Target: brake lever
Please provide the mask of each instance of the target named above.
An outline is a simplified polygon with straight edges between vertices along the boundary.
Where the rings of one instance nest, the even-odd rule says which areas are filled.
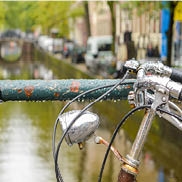
[[[156,111],[156,114],[170,122],[172,125],[176,127],[180,130],[182,130],[182,122],[180,121],[175,117],[165,113],[161,113],[160,111]],[[172,112],[172,109],[171,109],[173,106],[173,109],[177,110],[180,115],[178,116],[182,116],[182,112],[180,108],[176,105],[173,103],[169,101],[163,108],[164,109],[167,111],[168,111],[174,113],[174,111]]]
[[[178,128],[180,130],[182,130],[182,122],[180,121],[175,117],[165,113],[161,113],[160,111],[156,111],[156,113],[158,116],[163,118],[168,121],[174,126]],[[168,101],[163,107],[163,109],[169,112],[178,114],[178,115],[182,117],[182,111],[177,105],[172,102],[168,100]],[[150,99],[150,102],[154,100],[154,97],[151,95],[153,94],[147,93],[147,97],[149,101]]]

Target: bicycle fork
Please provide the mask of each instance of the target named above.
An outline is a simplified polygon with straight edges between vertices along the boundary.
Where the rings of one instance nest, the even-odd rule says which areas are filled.
[[[166,88],[159,86],[155,94],[155,99],[151,106],[151,108],[146,110],[146,112],[142,121],[138,132],[136,137],[129,154],[125,157],[126,162],[122,164],[120,172],[118,176],[118,182],[134,182],[136,181],[136,177],[138,173],[138,169],[140,161],[140,155],[142,150],[149,131],[151,127],[153,118],[155,117],[157,107],[163,104],[166,104],[168,100],[168,90],[166,90]]]

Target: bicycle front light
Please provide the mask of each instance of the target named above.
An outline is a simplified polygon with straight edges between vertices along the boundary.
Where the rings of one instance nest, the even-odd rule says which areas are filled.
[[[79,144],[85,141],[90,138],[98,127],[100,123],[98,115],[88,111],[84,111],[81,115],[81,113],[81,110],[74,110],[65,113],[59,116],[59,120],[63,131],[64,133],[68,128],[71,125],[65,136],[65,139],[68,145],[70,146],[75,143],[77,143]],[[80,113],[80,117],[79,117],[78,116]],[[75,119],[77,116],[78,118],[76,119]],[[73,125],[72,123],[73,121]]]

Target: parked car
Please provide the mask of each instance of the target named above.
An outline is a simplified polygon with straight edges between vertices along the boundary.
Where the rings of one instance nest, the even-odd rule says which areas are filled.
[[[87,50],[85,56],[85,61],[87,69],[96,74],[104,75],[105,78],[106,76],[107,75],[112,73],[110,73],[111,71],[109,70],[112,70],[113,66],[115,63],[115,58],[113,54],[111,49],[112,43],[112,36],[98,36],[94,37],[89,37],[87,43]]]
[[[112,56],[110,56],[111,55],[112,55],[111,47],[112,43],[112,36],[92,36],[94,37],[89,37],[87,41],[87,48],[85,56],[85,60],[86,66],[88,69],[93,69],[91,68],[95,67],[95,62],[98,60],[106,61],[107,63],[112,61]],[[109,58],[111,57],[111,59]],[[108,56],[109,54],[109,57]]]
[[[53,38],[49,37],[45,39],[43,43],[43,49],[46,51],[52,52],[53,50]]]
[[[41,35],[40,37],[39,35],[38,41],[37,41],[40,48],[44,50],[44,51],[48,51],[55,54],[60,53],[64,52],[63,51],[64,40],[60,38],[53,38],[46,35]]]
[[[70,41],[65,41],[64,44],[63,48],[63,52],[62,53],[65,58],[68,58],[71,54],[72,51],[74,47],[74,42]]]
[[[52,52],[55,54],[60,53],[62,53],[63,50],[64,40],[60,38],[57,38],[53,39],[53,48]]]
[[[72,51],[71,55],[71,59],[72,63],[81,63],[85,62],[85,58],[86,48],[83,47],[78,45],[75,45]]]
[[[49,37],[46,35],[40,35],[38,39],[38,46],[43,49],[44,45],[44,41]]]

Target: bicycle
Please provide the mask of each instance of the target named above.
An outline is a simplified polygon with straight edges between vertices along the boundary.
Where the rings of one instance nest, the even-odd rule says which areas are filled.
[[[99,176],[98,181],[102,181],[102,175],[109,151],[112,151],[122,164],[120,172],[118,176],[118,182],[135,182],[137,176],[140,163],[140,155],[152,123],[152,119],[156,114],[165,119],[180,130],[182,130],[182,110],[172,101],[175,100],[182,101],[182,72],[168,67],[159,62],[156,63],[152,62],[147,62],[142,64],[135,60],[127,60],[123,66],[123,70],[124,76],[114,85],[108,85],[92,89],[82,93],[66,104],[59,114],[54,126],[53,141],[53,154],[55,165],[55,169],[56,177],[58,182],[64,182],[58,164],[58,156],[61,145],[65,137],[67,144],[71,146],[75,143],[78,143],[80,148],[83,147],[82,143],[92,136],[97,128],[98,128],[100,123],[99,118],[96,114],[87,111],[92,105],[105,97],[119,85],[122,85],[124,80],[133,72],[136,76],[136,82],[134,83],[133,90],[128,93],[128,100],[133,109],[126,114],[118,124],[113,134],[109,143],[102,138],[98,136],[95,137],[95,143],[99,144],[103,144],[107,146],[107,149],[104,157]],[[129,117],[139,109],[145,109],[145,113],[134,142],[129,153],[124,158],[112,145],[112,144],[119,130],[128,117]],[[72,103],[84,95],[97,90],[105,88],[110,86],[109,90],[81,110],[71,111],[64,113],[65,109]],[[57,126],[60,121],[63,132],[63,134],[56,148],[55,147],[55,139]]]

